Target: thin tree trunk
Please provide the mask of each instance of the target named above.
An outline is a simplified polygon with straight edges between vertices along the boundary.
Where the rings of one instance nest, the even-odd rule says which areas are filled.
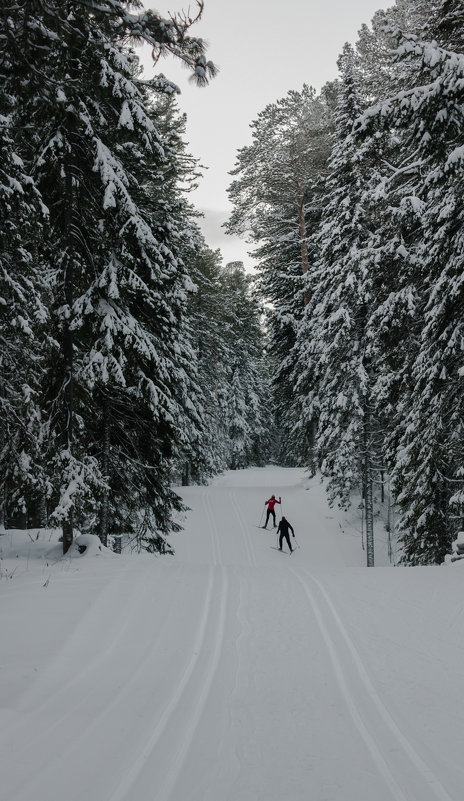
[[[6,491],[5,482],[2,477],[0,480],[0,530],[3,530],[7,528],[6,500]]]
[[[42,492],[38,501],[37,505],[37,509],[39,521],[39,528],[46,528],[48,523],[47,509],[47,505],[45,493]]]
[[[184,470],[182,474],[182,486],[189,486],[190,482],[190,463],[187,461],[184,466]]]
[[[71,509],[67,520],[63,521],[62,526],[63,553],[64,554],[68,551],[73,541],[73,512]]]
[[[366,526],[366,541],[367,567],[374,567],[374,525],[373,502],[373,487],[371,455],[372,440],[371,431],[371,415],[368,400],[365,401],[364,408],[364,488],[364,495]]]
[[[70,325],[70,319],[67,315],[64,321],[63,344],[64,375],[65,375],[63,396],[65,421],[63,437],[65,447],[71,454],[73,435],[73,385],[74,377],[73,350],[74,346],[73,335]],[[74,288],[73,240],[72,233],[74,192],[72,172],[69,164],[65,166],[66,172],[65,186],[67,207],[66,220],[66,250],[64,276],[64,294],[66,304],[70,313],[73,306]],[[67,552],[73,541],[73,512],[71,508],[68,519],[62,524],[63,542],[63,553]]]
[[[102,473],[105,481],[109,483],[110,455],[110,407],[108,399],[105,397],[103,405],[103,442],[102,465]],[[100,510],[100,539],[103,545],[107,548],[108,538],[109,512],[109,489],[105,489]]]
[[[310,426],[309,458],[309,464],[310,476],[311,478],[315,476],[317,471],[317,462],[315,454],[316,448],[316,442],[317,422],[314,420],[312,420]]]
[[[7,493],[5,475],[4,469],[0,471],[0,529],[7,529]],[[0,420],[0,453],[5,460],[6,458],[6,424],[4,420]],[[4,388],[2,387],[1,393],[4,395]]]

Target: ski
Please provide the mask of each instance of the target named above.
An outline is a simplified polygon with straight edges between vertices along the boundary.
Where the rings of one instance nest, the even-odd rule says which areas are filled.
[[[271,548],[280,552],[286,555],[291,556],[295,549],[290,552],[284,551],[279,548],[275,546],[270,546]]]

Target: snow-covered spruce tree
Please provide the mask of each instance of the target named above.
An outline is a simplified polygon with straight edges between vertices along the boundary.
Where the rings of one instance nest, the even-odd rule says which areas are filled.
[[[327,204],[324,209],[315,242],[319,257],[309,281],[309,301],[299,333],[297,348],[297,369],[295,373],[299,411],[297,430],[303,440],[306,427],[312,429],[317,420],[317,451],[322,470],[329,478],[328,489],[330,500],[347,506],[353,487],[362,486],[366,504],[366,518],[372,522],[372,502],[373,464],[376,459],[374,424],[371,393],[375,367],[369,347],[367,328],[372,296],[370,267],[375,256],[375,238],[373,220],[363,202],[363,195],[378,143],[372,141],[359,148],[353,138],[353,125],[360,111],[354,76],[354,54],[350,45],[346,45],[339,61],[341,76],[333,149],[329,162],[330,175],[326,182]],[[367,564],[374,564],[371,541]]]
[[[392,470],[395,463],[398,445],[405,427],[405,417],[410,406],[412,387],[411,376],[421,324],[420,273],[420,260],[417,255],[417,247],[422,235],[422,204],[417,192],[420,163],[408,157],[403,149],[401,133],[378,123],[366,124],[370,111],[356,120],[351,139],[361,155],[370,143],[375,142],[376,157],[364,175],[363,206],[369,210],[374,232],[372,256],[368,265],[371,282],[371,297],[366,330],[371,362],[375,367],[371,392],[371,402],[379,429],[378,452],[378,466]],[[395,86],[399,92],[411,78],[410,71],[391,57],[394,43],[393,26],[400,24],[406,28],[424,22],[418,4],[403,0],[390,9],[377,12],[372,23],[372,32],[364,26],[356,47],[356,76],[363,106],[387,96]],[[358,167],[363,170],[363,156]],[[383,470],[378,477],[383,480]]]
[[[277,416],[282,446],[278,459],[284,463],[292,461],[290,439],[291,425],[289,417],[292,395],[290,354],[295,341],[296,329],[308,298],[305,294],[303,278],[309,271],[313,256],[308,237],[316,226],[323,200],[319,192],[318,176],[325,166],[329,150],[328,136],[331,125],[329,94],[318,97],[313,89],[305,85],[301,92],[291,91],[287,96],[265,108],[251,125],[254,142],[238,151],[237,164],[232,173],[236,177],[228,191],[234,207],[228,226],[228,231],[248,235],[256,247],[254,254],[258,263],[257,289],[264,301],[271,305],[267,325],[269,340],[268,355],[274,394],[274,410]]]
[[[227,465],[231,469],[240,469],[256,463],[262,464],[266,457],[267,444],[264,440],[268,410],[266,400],[266,381],[267,377],[264,373],[262,333],[260,318],[259,304],[250,291],[251,278],[246,276],[242,262],[233,262],[226,265],[222,272],[221,281],[221,292],[223,307],[223,336],[227,345],[229,357],[226,367],[226,386],[225,397],[226,409]]]
[[[149,529],[157,532],[149,539],[164,551],[163,539],[171,527],[169,508],[179,508],[178,500],[171,490],[169,478],[174,461],[195,456],[195,443],[201,441],[195,365],[184,313],[189,283],[179,253],[187,222],[175,194],[176,184],[175,152],[160,134],[158,125],[160,110],[139,105],[138,120],[144,112],[152,148],[135,148],[136,137],[132,126],[117,147],[118,135],[113,134],[111,157],[108,152],[100,165],[102,183],[118,194],[118,201],[104,209],[105,251],[102,255],[100,271],[86,293],[74,302],[76,335],[82,344],[82,365],[75,375],[93,391],[93,400],[98,399],[102,424],[93,434],[92,452],[99,455],[109,487],[104,491],[100,517],[101,538],[106,539],[106,530],[131,532],[136,528],[140,512]]]
[[[161,178],[166,157],[163,144],[147,108],[147,91],[174,91],[162,75],[148,83],[138,81],[134,61],[123,42],[135,36],[150,43],[155,56],[170,52],[190,66],[202,84],[215,69],[205,61],[203,42],[187,35],[192,21],[182,17],[165,20],[150,12],[132,13],[142,4],[105,0],[98,3],[72,0],[62,3],[29,3],[16,14],[17,35],[27,44],[15,53],[17,60],[26,59],[32,67],[23,98],[23,120],[34,119],[35,133],[27,147],[34,178],[50,211],[50,235],[42,250],[48,258],[54,282],[51,351],[45,384],[50,423],[49,460],[52,465],[56,499],[55,518],[62,521],[64,551],[72,541],[74,509],[79,506],[82,514],[96,508],[110,486],[106,460],[92,450],[87,421],[94,408],[111,408],[111,397],[124,393],[123,404],[139,422],[138,441],[144,447],[138,457],[145,480],[138,498],[149,504],[159,530],[165,534],[170,525],[170,510],[178,503],[168,488],[172,443],[176,441],[178,417],[175,398],[182,371],[177,355],[181,311],[185,300],[185,276],[171,245],[175,237],[169,212],[149,213],[147,205],[153,202],[152,187]],[[152,186],[143,187],[146,170],[153,170]],[[101,395],[104,399],[103,407],[94,404]],[[151,437],[142,437],[143,427]]]
[[[395,46],[395,31],[400,30],[417,34],[427,23],[435,7],[440,0],[396,0],[394,5],[376,12],[371,21],[370,25],[362,24],[355,47],[357,84],[360,99],[366,104],[371,104],[392,94],[392,87],[398,90],[406,86],[410,76],[407,68],[392,59],[392,51]]]
[[[207,337],[205,332],[212,323],[212,317],[217,316],[220,305],[217,298],[210,308],[201,310],[205,287],[203,265],[216,257],[207,248],[197,222],[199,215],[188,202],[188,192],[196,186],[199,175],[198,162],[187,151],[184,139],[185,129],[185,117],[179,114],[172,96],[164,96],[156,103],[157,125],[163,137],[164,147],[170,166],[161,187],[164,206],[169,202],[171,211],[177,221],[175,240],[176,250],[186,267],[193,284],[188,283],[189,294],[187,309],[182,321],[183,331],[181,339],[187,358],[183,359],[183,371],[184,377],[179,404],[182,418],[177,427],[180,435],[174,469],[181,475],[182,484],[201,482],[224,465],[217,450],[217,424],[213,424],[215,404],[210,392],[215,383],[202,376],[202,371],[212,359],[209,346],[216,347],[211,338],[205,348]],[[190,352],[185,348],[190,341]]]
[[[220,250],[213,251],[203,244],[202,248],[193,252],[189,261],[192,276],[197,288],[189,302],[189,316],[194,337],[195,357],[198,369],[198,383],[204,398],[203,431],[203,444],[208,472],[215,473],[228,467],[229,442],[227,420],[227,388],[233,345],[226,326],[226,313],[222,276],[222,262]],[[193,474],[193,480],[198,480],[198,475]]]
[[[434,0],[433,5],[433,10],[429,8],[424,27],[426,32],[430,38],[435,40],[449,51],[462,54],[464,49],[464,9],[462,0]]]
[[[463,182],[462,139],[464,120],[461,100],[464,68],[463,52],[447,49],[444,37],[439,45],[434,41],[424,41],[413,34],[399,34],[398,57],[408,68],[411,78],[411,86],[368,111],[367,118],[396,131],[401,140],[398,169],[418,165],[415,195],[420,200],[423,231],[416,248],[418,265],[416,282],[423,318],[411,377],[412,389],[405,414],[404,429],[398,445],[393,472],[394,485],[402,512],[401,527],[405,560],[414,563],[440,562],[448,551],[455,532],[450,502],[456,503],[460,515],[462,498],[462,428],[463,412],[460,394],[462,332],[463,210],[462,202]],[[452,44],[455,40],[455,5],[443,3],[432,21],[436,31],[452,31]]]
[[[3,44],[0,56],[0,370],[0,527],[4,524],[7,518],[19,513],[24,517],[43,501],[45,489],[40,480],[40,445],[43,433],[39,400],[40,379],[42,372],[43,327],[47,317],[45,302],[47,294],[47,283],[43,265],[38,256],[38,242],[46,221],[46,213],[35,186],[28,175],[15,143],[17,132],[18,91],[22,75],[16,70],[8,46],[12,33],[6,13],[0,17],[0,40]],[[43,526],[43,516],[35,521]]]

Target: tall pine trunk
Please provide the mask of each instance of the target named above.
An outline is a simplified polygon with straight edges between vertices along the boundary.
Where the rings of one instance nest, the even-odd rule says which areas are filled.
[[[42,492],[38,500],[37,505],[37,511],[39,526],[41,528],[46,528],[48,523],[47,506],[47,502],[45,492]]]
[[[66,251],[64,259],[64,294],[65,302],[69,311],[63,322],[63,340],[62,344],[63,354],[64,378],[63,396],[64,416],[63,446],[71,455],[73,440],[73,414],[74,348],[73,333],[71,329],[71,313],[74,297],[74,259],[73,248],[74,244],[73,233],[74,202],[75,196],[71,166],[68,162],[65,166],[66,173],[65,178],[66,208],[65,219],[66,229],[65,233]],[[71,507],[67,519],[63,521],[62,528],[63,554],[67,552],[73,541],[73,511]]]
[[[0,476],[0,530],[7,528],[6,511],[6,488],[5,479],[2,470],[2,474]],[[5,426],[0,422],[0,454],[4,454],[5,446]]]
[[[317,471],[316,448],[317,426],[317,422],[313,419],[310,424],[309,446],[308,463],[311,478],[315,476]]]
[[[363,444],[363,491],[365,508],[366,530],[366,543],[367,567],[374,567],[374,523],[373,500],[372,451],[372,436],[371,413],[369,403],[369,398],[366,398],[364,405]]]
[[[110,406],[109,399],[105,396],[103,403],[103,435],[102,472],[105,482],[109,485],[110,459]],[[109,486],[104,491],[100,511],[100,529],[99,536],[103,545],[107,548],[108,540],[109,516]]]
[[[183,469],[181,481],[182,481],[182,486],[189,486],[190,482],[190,464],[187,460],[184,465],[184,469]]]

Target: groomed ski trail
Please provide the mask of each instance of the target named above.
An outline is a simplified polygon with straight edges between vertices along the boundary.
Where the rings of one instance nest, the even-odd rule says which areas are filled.
[[[122,560],[96,583],[83,572],[81,592],[73,596],[68,613],[72,625],[57,632],[56,647],[41,655],[40,670],[20,698],[11,698],[7,726],[0,733],[0,752],[3,756],[2,790],[8,801],[47,801],[64,796],[71,801],[259,801],[459,801],[460,769],[430,758],[430,741],[394,715],[389,688],[380,683],[360,650],[347,621],[351,588],[357,588],[365,571],[359,539],[343,531],[328,509],[318,480],[307,481],[302,470],[267,468],[229,473],[217,478],[210,487],[186,487],[181,492],[189,509],[184,532],[173,538],[175,557]],[[275,559],[268,538],[259,534],[253,521],[270,491],[279,491],[298,539],[298,553],[289,560]],[[37,582],[28,589],[27,608],[38,631],[44,614],[53,614],[53,597]],[[79,575],[68,578],[78,585]]]
[[[395,801],[409,801],[413,798],[437,801],[454,801],[437,777],[414,748],[391,716],[368,675],[361,658],[341,619],[340,615],[321,581],[307,571],[299,571],[292,566],[291,571],[301,583],[317,622],[331,659],[333,670],[341,693],[352,717],[355,726],[365,743],[371,756]],[[321,600],[316,600],[313,589],[319,594]]]

